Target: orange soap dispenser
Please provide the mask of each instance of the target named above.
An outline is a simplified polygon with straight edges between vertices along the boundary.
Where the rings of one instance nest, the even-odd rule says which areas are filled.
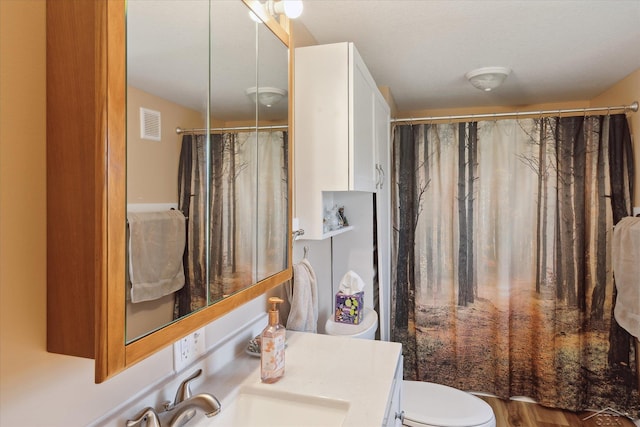
[[[285,363],[285,351],[286,329],[279,322],[279,315],[278,304],[283,303],[282,299],[275,297],[271,297],[267,300],[271,306],[269,310],[269,325],[261,332],[261,380],[265,383],[273,383],[279,380],[284,375]]]

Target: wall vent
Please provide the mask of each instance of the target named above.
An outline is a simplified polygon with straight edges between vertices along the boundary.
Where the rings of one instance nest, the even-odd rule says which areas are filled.
[[[140,127],[141,133],[140,137],[144,139],[156,141],[161,141],[161,112],[140,107]]]

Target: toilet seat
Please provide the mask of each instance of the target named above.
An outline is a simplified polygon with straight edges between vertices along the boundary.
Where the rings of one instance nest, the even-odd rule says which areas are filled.
[[[494,413],[490,405],[479,398],[473,395],[451,387],[433,383],[403,380],[402,398],[404,415],[404,425],[414,427],[495,427],[496,425]]]

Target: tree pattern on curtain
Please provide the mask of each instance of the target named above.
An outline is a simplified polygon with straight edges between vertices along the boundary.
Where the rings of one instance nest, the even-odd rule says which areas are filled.
[[[255,132],[211,134],[208,142],[206,135],[184,135],[181,149],[178,180],[179,202],[178,207],[187,219],[187,243],[184,257],[185,285],[176,295],[174,318],[181,317],[243,289],[285,268],[287,260],[287,243],[288,149],[287,132]]]
[[[178,177],[178,208],[184,215],[187,220],[186,247],[183,257],[183,264],[185,271],[185,286],[176,292],[176,298],[174,310],[174,320],[206,306],[206,286],[207,280],[206,273],[206,251],[201,248],[206,248],[205,234],[200,226],[208,220],[208,214],[205,208],[208,195],[206,184],[206,176],[207,172],[206,159],[207,141],[205,135],[191,135],[187,134],[183,136],[180,155]]]
[[[394,205],[392,329],[393,340],[403,343],[406,379],[436,382],[464,390],[490,393],[501,397],[528,396],[547,406],[573,410],[610,407],[638,418],[639,405],[633,339],[614,319],[615,291],[610,255],[613,224],[630,214],[634,171],[629,130],[625,115],[608,116],[527,119],[448,124],[402,125],[394,127],[392,197]]]

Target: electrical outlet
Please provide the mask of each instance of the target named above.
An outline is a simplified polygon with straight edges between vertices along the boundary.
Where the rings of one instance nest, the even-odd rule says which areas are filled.
[[[633,215],[634,217],[640,215],[640,207],[634,207],[633,210]]]
[[[186,367],[191,364],[205,353],[206,349],[205,340],[205,333],[204,328],[201,328],[174,343],[174,369],[177,373]]]

